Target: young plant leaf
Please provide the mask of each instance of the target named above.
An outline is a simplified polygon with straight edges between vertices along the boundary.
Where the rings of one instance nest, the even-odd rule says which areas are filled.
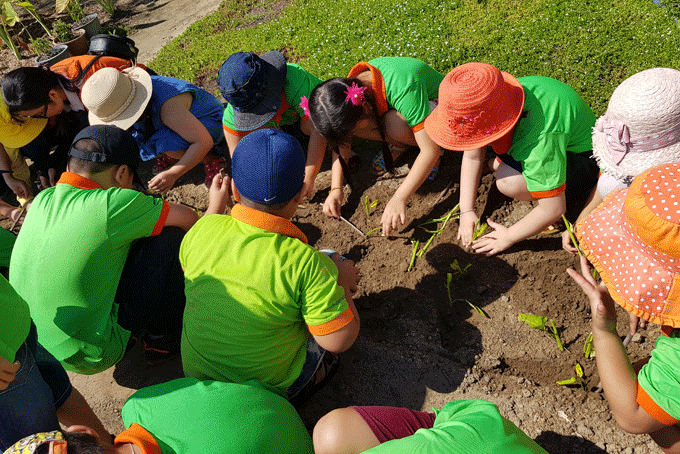
[[[480,224],[480,220],[478,219],[475,224],[472,239],[472,241],[474,241],[478,238],[483,235],[488,226],[487,222]]]
[[[412,245],[413,243],[413,248],[411,260],[409,265],[407,271],[410,271],[415,263],[419,244],[419,240],[411,240]]]
[[[569,379],[558,381],[557,380],[556,384],[563,386],[574,384],[575,384],[577,380],[576,377],[572,377]]]
[[[431,236],[424,246],[417,252],[417,257],[421,257],[425,252],[432,242],[433,240],[437,235],[436,233],[435,233],[431,235]]]
[[[449,265],[453,269],[454,273],[457,277],[457,278],[461,278],[465,276],[468,272],[472,264],[468,264],[463,267],[461,267],[457,259],[453,259],[455,260]]]
[[[536,315],[530,314],[519,314],[519,320],[529,325],[533,329],[537,329],[545,332],[546,327],[547,317],[543,316]]]
[[[584,354],[585,358],[589,360],[592,359],[593,355],[593,336],[591,331],[587,337],[584,344]]]
[[[560,338],[559,335],[554,319],[550,319],[551,327],[551,335],[555,340],[557,344],[560,351],[564,351],[564,348]]]
[[[583,378],[584,376],[584,372],[582,367],[578,361],[575,365],[575,369],[576,373],[579,378]]]
[[[379,230],[383,227],[379,226],[372,229],[365,233],[366,237],[367,237],[374,232]]]

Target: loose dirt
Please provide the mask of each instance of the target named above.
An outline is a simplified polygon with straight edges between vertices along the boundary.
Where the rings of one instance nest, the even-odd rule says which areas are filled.
[[[424,244],[430,236],[419,225],[430,219],[444,216],[458,201],[460,155],[445,154],[438,181],[421,189],[409,204],[408,223],[395,237],[387,238],[374,234],[364,239],[343,222],[325,217],[320,207],[330,187],[328,164],[317,180],[315,196],[299,210],[294,220],[315,248],[333,248],[356,262],[363,275],[355,299],[362,321],[361,335],[354,346],[341,357],[339,371],[327,386],[299,411],[310,430],[321,415],[337,407],[352,405],[390,405],[429,410],[453,399],[481,398],[495,402],[504,414],[551,453],[650,453],[659,451],[649,437],[628,435],[616,426],[602,394],[593,391],[599,380],[594,361],[584,359],[583,346],[590,329],[589,305],[580,290],[564,272],[579,261],[561,249],[559,234],[544,234],[528,240],[493,258],[468,253],[456,244],[457,221],[451,221],[409,272],[413,238]],[[120,410],[125,400],[137,388],[182,375],[178,359],[161,367],[147,368],[137,346],[115,368],[94,376],[71,375],[74,384],[86,397],[111,432],[121,431]],[[122,0],[116,3],[119,12],[136,31],[132,36],[140,49],[140,61],[145,62],[193,21],[215,9],[219,2],[200,0]],[[378,225],[382,211],[402,178],[374,178],[368,169],[375,147],[360,145],[356,147],[365,164],[352,178],[354,184],[343,209],[343,215],[365,233]],[[483,215],[508,226],[515,222],[531,208],[528,203],[508,201],[497,193],[490,174],[484,178],[477,205],[486,208]],[[203,209],[208,205],[202,170],[198,168],[186,175],[167,197]],[[554,340],[545,333],[530,328],[518,319],[520,313],[540,314],[555,319],[565,351],[559,351]],[[648,356],[660,331],[651,326],[628,347],[633,360]],[[587,388],[557,386],[556,381],[571,378],[577,362],[584,366]],[[463,267],[471,265],[464,276],[454,277],[451,286],[452,305],[446,291],[447,274],[454,259]],[[619,312],[620,333],[627,332],[627,313]],[[366,197],[379,203],[368,215],[363,203]],[[206,86],[215,82],[211,73],[196,83]],[[490,318],[477,314],[466,301],[481,307]]]

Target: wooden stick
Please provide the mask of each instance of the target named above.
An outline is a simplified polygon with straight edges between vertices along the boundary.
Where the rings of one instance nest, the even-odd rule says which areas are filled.
[[[339,219],[347,224],[354,230],[358,233],[364,238],[366,238],[366,235],[352,223],[348,220],[341,216],[339,216]],[[323,208],[323,203],[321,203],[320,204]]]
[[[19,222],[25,213],[26,211],[26,206],[24,205],[21,210],[18,218],[14,221],[9,230],[12,231],[13,231],[18,222]]]

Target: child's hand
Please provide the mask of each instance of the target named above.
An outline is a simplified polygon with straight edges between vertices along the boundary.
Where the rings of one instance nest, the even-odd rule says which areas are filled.
[[[468,248],[471,246],[474,229],[476,223],[479,219],[474,211],[467,211],[460,215],[459,222],[459,228],[457,238],[461,243],[464,248]]]
[[[487,220],[489,227],[493,228],[494,231],[476,240],[472,243],[472,247],[475,253],[485,253],[486,256],[490,256],[503,251],[515,243],[510,237],[508,228],[491,220]]]
[[[565,230],[562,234],[562,248],[573,255],[576,255],[578,252],[577,248],[572,244],[571,235],[570,235],[568,230]],[[576,226],[572,227],[574,230],[574,235],[575,233],[575,227]]]
[[[15,194],[17,198],[27,199],[31,197],[31,191],[28,185],[24,182],[15,178],[9,174],[5,176],[5,182]]]
[[[51,187],[55,185],[56,185],[56,169],[52,168],[48,168],[48,177],[43,176],[42,174],[38,174],[40,182],[41,185],[43,189]]]
[[[605,331],[617,334],[615,304],[606,287],[603,283],[597,284],[592,276],[589,264],[586,258],[580,256],[581,268],[581,275],[572,269],[567,269],[567,272],[572,278],[582,289],[589,299],[591,304],[591,310],[593,331]]]
[[[355,265],[353,261],[345,259],[336,252],[331,258],[338,269],[338,285],[348,290],[352,293],[356,292],[359,280],[360,282],[361,275],[358,269]]]
[[[404,225],[406,219],[405,215],[407,207],[406,206],[406,202],[401,198],[395,195],[389,201],[383,213],[381,221],[382,224],[383,234],[389,236],[392,230],[398,230],[399,224]]]
[[[328,216],[336,218],[339,218],[341,214],[341,209],[344,199],[344,194],[342,188],[333,188],[329,193],[324,203],[323,208],[323,212]]]
[[[20,367],[20,363],[18,362],[11,363],[3,357],[0,357],[0,391],[4,390],[12,383],[15,378],[16,373]]]
[[[231,180],[229,176],[218,173],[213,178],[209,193],[209,205],[206,214],[224,214],[231,201]]]
[[[635,334],[636,334],[638,328],[643,329],[647,328],[647,321],[631,313],[629,313],[630,327],[630,334],[634,335]]]
[[[150,180],[148,184],[148,188],[153,191],[157,192],[164,193],[170,190],[180,175],[176,175],[174,171],[172,171],[172,166],[171,168],[159,173]]]

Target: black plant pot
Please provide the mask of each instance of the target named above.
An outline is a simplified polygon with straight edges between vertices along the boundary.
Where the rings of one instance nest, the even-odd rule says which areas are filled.
[[[93,55],[97,55],[101,54],[135,61],[139,51],[135,46],[135,42],[129,38],[118,35],[99,34],[91,38],[88,54]]]
[[[85,30],[85,35],[88,40],[92,37],[99,34],[103,34],[103,29],[99,22],[97,13],[93,13],[86,16],[80,20],[71,25],[73,31],[81,29]]]
[[[37,57],[35,61],[37,65],[47,67],[49,67],[54,64],[71,56],[68,50],[68,46],[62,44],[54,47],[49,51]]]

